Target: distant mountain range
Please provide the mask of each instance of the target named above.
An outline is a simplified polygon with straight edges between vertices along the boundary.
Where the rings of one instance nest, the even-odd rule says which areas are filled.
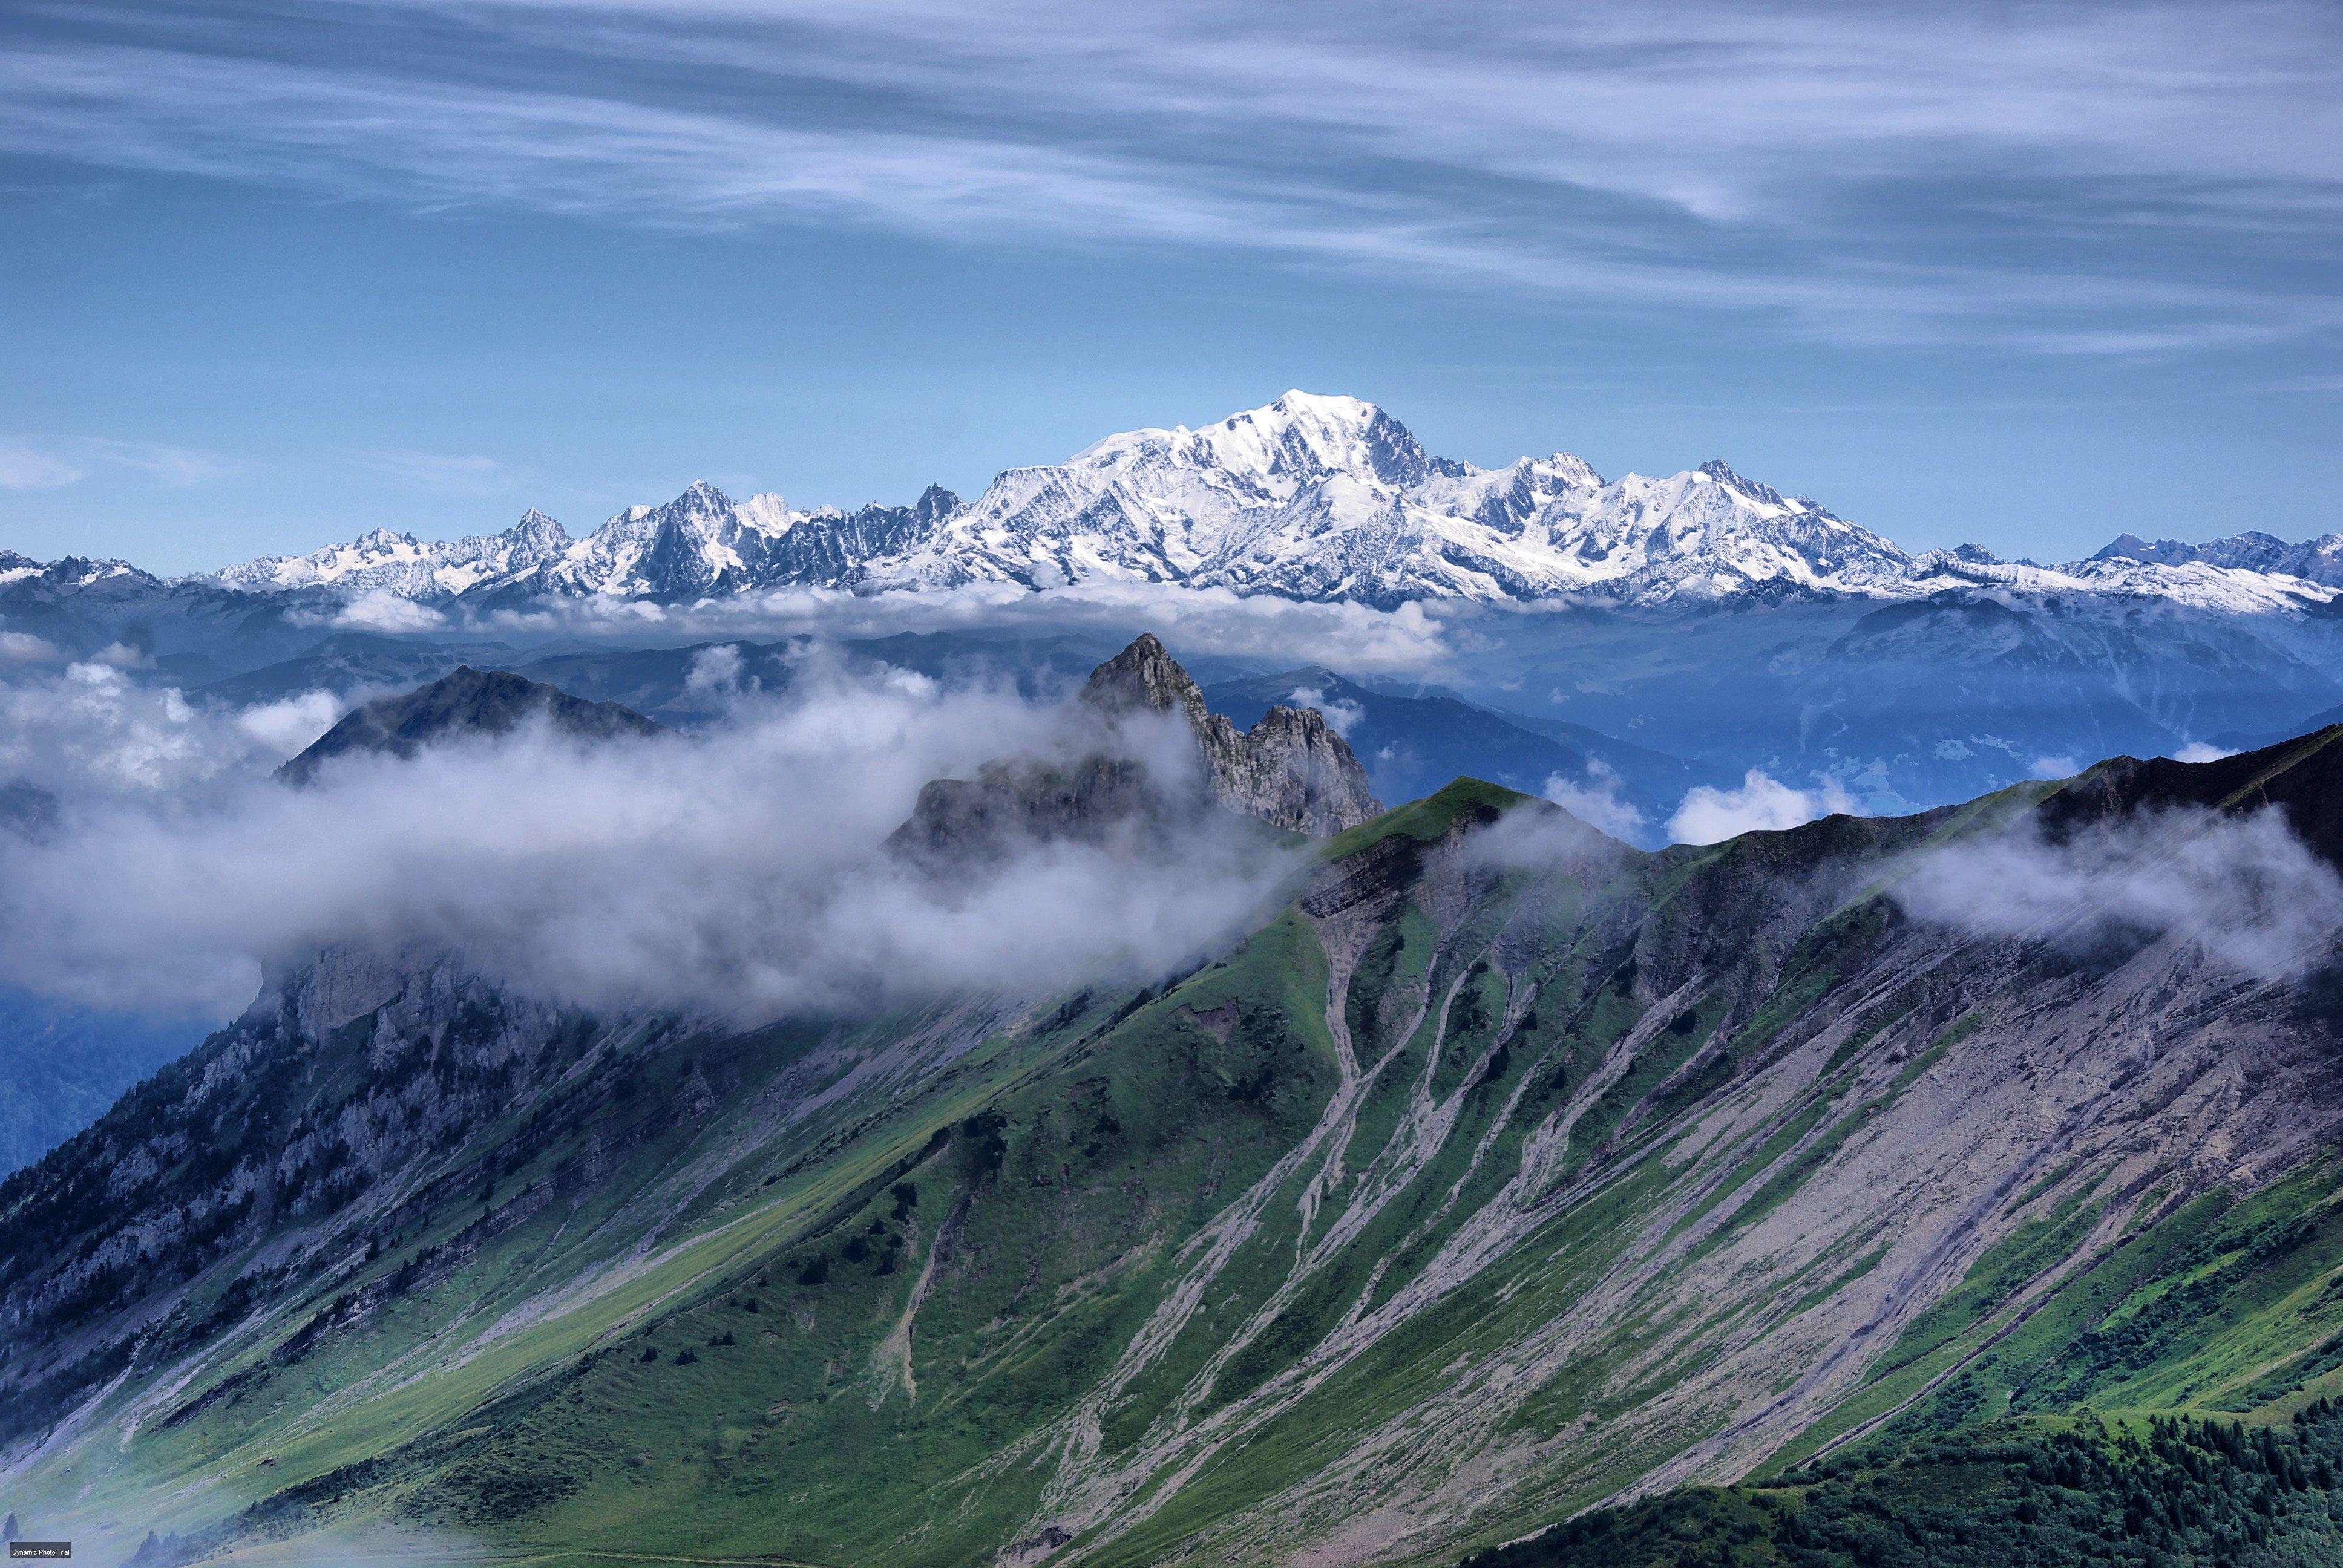
[[[1788,498],[1715,460],[1671,477],[1604,478],[1576,456],[1526,457],[1493,470],[1430,454],[1408,428],[1370,402],[1295,392],[1202,428],[1142,429],[1110,436],[1060,465],[1011,468],[971,502],[935,487],[910,505],[791,510],[778,494],[736,501],[703,481],[663,506],[633,506],[580,538],[534,508],[505,531],[437,543],[383,529],[302,556],[262,558],[183,583],[259,594],[490,609],[552,598],[690,602],[780,588],[940,590],[986,583],[1039,588],[1094,582],[1167,584],[1386,607],[1421,598],[1523,603],[1575,598],[1642,606],[1791,594],[1902,598],[1976,587],[2141,597],[2227,611],[2303,610],[2343,591],[2343,535],[2293,545],[2257,532],[2196,546],[2124,536],[2086,561],[2056,567],[2006,561],[1974,545],[1916,556],[1804,498]],[[120,562],[44,564],[0,551],[0,586],[46,573],[60,585],[142,573]]]

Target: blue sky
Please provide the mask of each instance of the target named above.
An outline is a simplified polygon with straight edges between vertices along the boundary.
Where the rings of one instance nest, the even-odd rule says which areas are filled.
[[[437,535],[496,528],[535,504],[578,528],[701,477],[807,504],[908,498],[932,479],[971,493],[1006,465],[1058,459],[1114,428],[1212,419],[1295,386],[1379,401],[1440,452],[1485,463],[1570,449],[1604,472],[1671,472],[1715,457],[1918,548],[1968,539],[2046,559],[2084,554],[2120,529],[2196,538],[2256,527],[2293,538],[2342,528],[2343,10],[2325,2],[2201,5],[1414,5],[791,4],[746,0],[509,0],[158,7],[78,3],[9,6],[0,39],[0,548],[123,555],[164,571],[316,546],[380,524]]]

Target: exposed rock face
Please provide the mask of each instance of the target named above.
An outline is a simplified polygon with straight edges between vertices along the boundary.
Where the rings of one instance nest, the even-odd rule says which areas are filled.
[[[1097,842],[1120,832],[1175,828],[1216,807],[1314,838],[1330,836],[1381,813],[1355,756],[1316,710],[1274,707],[1249,732],[1208,711],[1199,686],[1151,633],[1092,672],[1078,700],[1102,721],[1104,749],[1070,763],[1004,762],[989,765],[973,780],[936,779],[924,786],[911,816],[890,840],[896,850],[933,866],[997,856],[1017,844],[1064,840]],[[1157,716],[1182,719],[1196,743],[1192,768],[1182,758],[1150,757],[1125,726]]]
[[[888,840],[891,849],[933,869],[997,859],[1018,846],[1053,841],[1100,842],[1122,827],[1147,824],[1165,825],[1194,816],[1195,799],[1165,791],[1137,759],[1101,755],[1068,770],[1031,763],[997,763],[985,766],[975,779],[934,779],[923,786],[910,816]]]
[[[1209,719],[1202,690],[1152,633],[1146,633],[1091,673],[1081,695],[1083,699],[1109,715],[1142,709],[1166,713],[1182,710],[1201,733]]]
[[[582,739],[664,735],[674,732],[619,704],[577,699],[553,686],[505,671],[482,671],[464,665],[441,679],[403,696],[378,699],[350,711],[320,739],[283,766],[278,776],[294,784],[307,784],[327,759],[356,751],[377,751],[409,759],[428,744],[466,734],[501,735],[533,720],[543,719],[561,732]]]
[[[1092,673],[1082,699],[1111,714],[1142,709],[1183,715],[1196,735],[1208,771],[1208,789],[1226,809],[1315,837],[1331,836],[1380,814],[1383,807],[1374,799],[1361,763],[1317,709],[1272,707],[1251,730],[1240,732],[1227,717],[1209,714],[1201,689],[1151,632]]]
[[[1207,749],[1212,760],[1214,796],[1232,809],[1312,837],[1330,837],[1381,813],[1382,809],[1368,789],[1363,770],[1348,746],[1317,709],[1280,706],[1272,707],[1251,730],[1240,734],[1226,716],[1212,716]]]

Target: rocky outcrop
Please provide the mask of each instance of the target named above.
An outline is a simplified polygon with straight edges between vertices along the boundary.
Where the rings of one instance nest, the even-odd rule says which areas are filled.
[[[1032,763],[992,763],[972,779],[934,779],[922,787],[911,814],[888,840],[890,850],[934,870],[995,860],[1021,846],[1060,841],[1099,843],[1126,827],[1169,827],[1193,818],[1196,800],[1164,789],[1138,759],[1101,755],[1067,769]]]
[[[1273,707],[1249,730],[1240,732],[1227,717],[1209,713],[1200,687],[1150,632],[1093,672],[1082,694],[1083,701],[1113,715],[1142,710],[1182,715],[1195,734],[1212,797],[1226,809],[1312,837],[1332,836],[1382,813],[1363,768],[1348,746],[1317,709]]]
[[[621,705],[577,699],[552,686],[502,670],[479,670],[463,665],[446,677],[403,696],[378,699],[349,711],[329,731],[279,769],[279,777],[296,785],[309,783],[323,765],[337,757],[365,750],[409,759],[428,745],[463,735],[503,735],[532,721],[543,721],[565,735],[589,739],[668,735],[674,732]]]
[[[1251,730],[1239,731],[1228,718],[1209,713],[1198,685],[1150,633],[1091,672],[1075,710],[1094,719],[1098,749],[1057,761],[1018,760],[990,764],[973,779],[936,779],[924,786],[911,815],[890,841],[895,851],[934,868],[991,859],[1021,844],[1051,841],[1100,842],[1117,835],[1159,833],[1186,826],[1216,809],[1313,837],[1328,837],[1381,813],[1361,764],[1317,710],[1274,707]],[[1195,749],[1165,754],[1141,729],[1161,716],[1183,721]]]
[[[1272,707],[1251,730],[1240,733],[1225,716],[1211,716],[1206,748],[1212,765],[1212,788],[1216,798],[1230,809],[1312,837],[1328,837],[1375,817],[1383,809],[1368,788],[1363,769],[1348,746],[1317,709],[1280,706]]]

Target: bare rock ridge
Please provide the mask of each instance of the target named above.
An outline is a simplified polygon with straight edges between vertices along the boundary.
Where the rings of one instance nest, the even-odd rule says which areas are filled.
[[[502,735],[540,719],[562,733],[583,739],[665,735],[674,732],[618,703],[588,701],[510,672],[460,667],[446,677],[407,694],[378,699],[352,709],[322,737],[279,769],[279,777],[295,785],[309,783],[323,765],[336,757],[368,750],[409,759],[427,745],[464,734]]]
[[[1138,824],[1169,825],[1215,807],[1311,837],[1329,837],[1381,813],[1363,766],[1317,709],[1272,707],[1250,731],[1239,731],[1227,717],[1210,713],[1199,686],[1151,634],[1146,634],[1092,672],[1079,699],[1108,729],[1131,715],[1172,715],[1183,719],[1195,739],[1197,769],[1192,778],[1168,777],[1129,751],[1101,750],[1071,764],[1002,762],[987,765],[973,780],[937,779],[923,787],[912,814],[890,840],[898,851],[933,862],[999,853],[1011,843],[1069,839],[1093,841]]]
[[[1084,700],[1112,713],[1140,708],[1182,714],[1194,730],[1209,770],[1209,788],[1214,799],[1230,810],[1313,837],[1330,837],[1380,814],[1383,808],[1368,787],[1364,770],[1347,744],[1316,709],[1272,706],[1250,730],[1240,732],[1227,716],[1210,714],[1199,686],[1150,632],[1092,673],[1083,693]]]

